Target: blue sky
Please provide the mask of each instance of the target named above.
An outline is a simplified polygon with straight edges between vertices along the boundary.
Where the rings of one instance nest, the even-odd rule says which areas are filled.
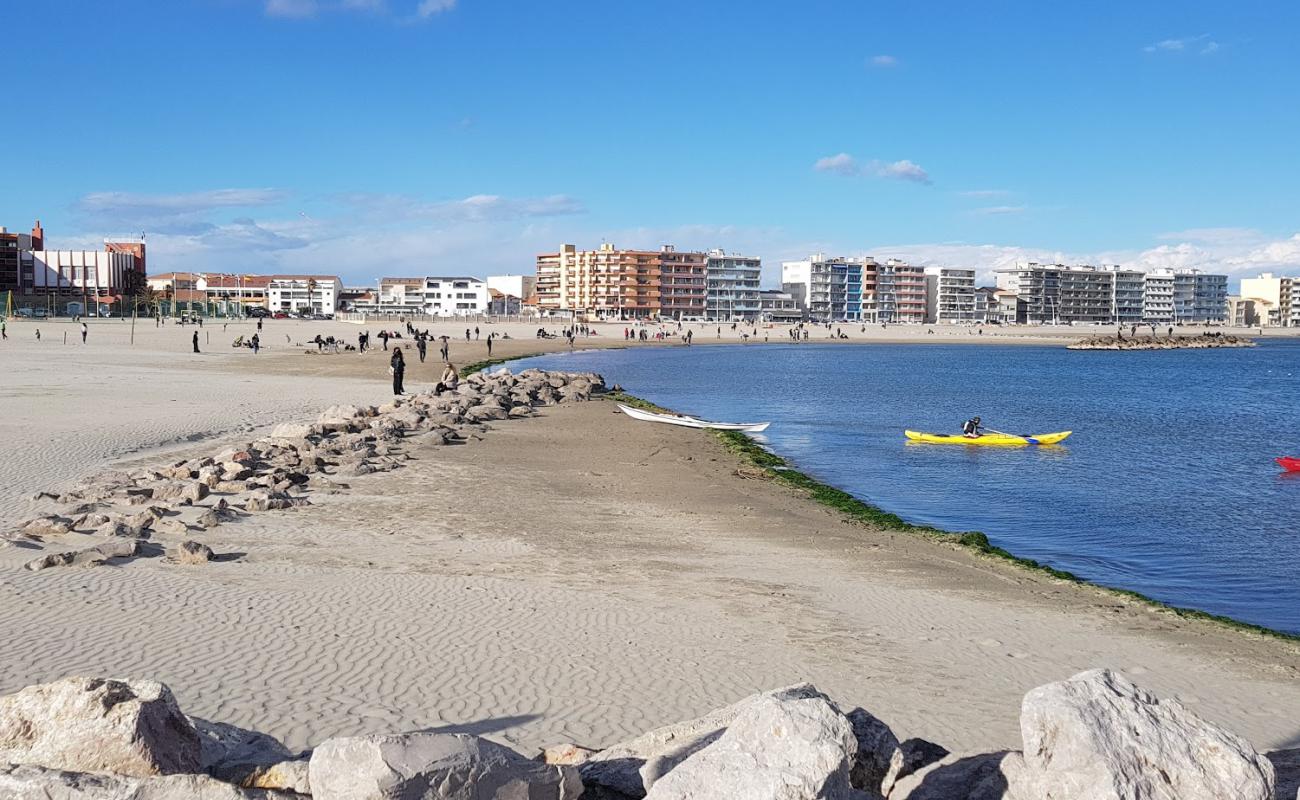
[[[527,0],[124,0],[115,2],[10,2],[24,29],[0,54],[13,123],[0,128],[5,167],[0,223],[23,231],[39,216],[55,248],[90,246],[105,235],[147,232],[152,270],[322,271],[359,283],[383,275],[531,271],[534,255],[562,243],[726,248],[761,255],[773,276],[780,260],[817,250],[987,269],[1022,258],[1119,262],[1141,266],[1199,266],[1240,274],[1300,268],[1300,6],[1292,2],[1081,3],[753,2],[538,2]]]

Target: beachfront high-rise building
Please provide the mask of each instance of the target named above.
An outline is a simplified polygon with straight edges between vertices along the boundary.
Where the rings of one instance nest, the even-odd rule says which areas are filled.
[[[721,321],[732,320],[754,321],[760,317],[762,309],[760,300],[761,260],[757,257],[729,254],[720,249],[708,251],[706,264],[707,296],[705,315],[708,319]]]
[[[1174,271],[1174,320],[1180,324],[1194,324],[1225,321],[1227,312],[1227,275],[1207,274],[1195,269],[1183,269]]]
[[[929,323],[967,323],[976,321],[978,300],[975,284],[975,270],[970,269],[939,267],[930,267],[925,269],[926,290],[925,295],[925,321]],[[980,319],[985,318],[987,311],[987,298],[985,304]]]
[[[1256,301],[1256,308],[1259,312],[1259,324],[1270,326],[1293,326],[1300,325],[1300,289],[1296,287],[1297,279],[1287,276],[1276,275],[1272,273],[1264,273],[1254,278],[1243,278],[1241,282],[1240,297]]]
[[[1015,292],[1023,306],[1023,321],[1030,323],[1054,323],[1133,324],[1172,321],[1182,324],[1224,321],[1227,313],[1226,276],[1202,273],[1198,270],[1157,271],[1148,274],[1116,267],[1045,265],[1027,263],[996,271],[999,289]]]
[[[0,227],[0,293],[9,292],[16,308],[43,307],[52,313],[93,314],[114,314],[123,297],[143,291],[145,274],[145,248],[143,240],[106,241],[103,251],[47,250],[45,233],[38,219],[29,234],[17,234]]]
[[[822,254],[813,254],[807,260],[782,262],[782,289],[792,294],[803,306],[810,321],[824,323],[843,321],[860,321],[862,317],[863,295],[863,262],[844,258],[829,258]]]
[[[671,245],[664,245],[659,251],[619,250],[610,243],[603,243],[598,250],[579,250],[573,245],[565,244],[556,252],[536,256],[536,290],[539,309],[545,312],[567,312],[616,319],[643,319],[656,317],[678,319],[704,317],[707,295],[706,254],[701,252],[679,252]]]
[[[924,267],[911,265],[897,259],[888,259],[883,264],[867,257],[861,261],[863,273],[863,318],[879,322],[902,323],[923,323],[926,318],[926,298],[927,286]]]
[[[1172,270],[1162,269],[1146,273],[1143,279],[1143,322],[1157,324],[1165,324],[1173,322],[1174,316],[1173,296],[1174,288],[1174,278]]]

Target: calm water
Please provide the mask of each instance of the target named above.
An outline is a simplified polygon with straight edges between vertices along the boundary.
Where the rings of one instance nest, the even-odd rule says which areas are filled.
[[[762,440],[801,469],[910,521],[952,530],[982,530],[998,545],[1103,584],[1136,590],[1162,600],[1300,634],[1300,481],[1281,474],[1272,457],[1300,452],[1300,343],[1272,342],[1250,350],[1114,353],[1017,346],[932,345],[708,347],[581,352],[533,359],[516,367],[595,370],[639,396],[688,414],[728,421],[773,420]],[[1065,444],[1052,448],[1003,449],[906,444],[903,429],[951,432],[976,413],[994,429],[1012,432],[1075,431]]]

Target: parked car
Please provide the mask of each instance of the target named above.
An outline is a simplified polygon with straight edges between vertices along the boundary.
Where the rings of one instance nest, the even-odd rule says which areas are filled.
[[[267,309],[262,307],[255,307],[248,309],[247,316],[253,318],[263,318],[271,316],[271,312]]]
[[[283,311],[276,311],[272,316],[272,318],[277,319],[289,319],[289,314]]]
[[[14,313],[18,317],[36,319],[45,319],[49,317],[49,313],[47,309],[41,308],[20,308]]]

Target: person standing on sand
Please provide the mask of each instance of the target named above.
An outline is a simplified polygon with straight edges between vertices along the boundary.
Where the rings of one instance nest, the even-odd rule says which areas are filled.
[[[263,318],[259,316],[256,327],[259,333],[263,330]]]
[[[471,333],[470,329],[467,328],[465,332],[465,339],[468,343],[471,339]]]
[[[35,337],[37,341],[40,341],[41,337],[40,331],[38,327],[36,330],[35,328]]]
[[[441,344],[440,351],[441,359],[446,363],[449,359],[449,337],[444,335],[440,337]]]
[[[480,331],[478,326],[475,326],[474,331],[474,336],[477,341],[480,337]]]
[[[199,344],[199,336],[197,331],[194,331],[192,339],[192,343],[193,353],[197,354],[200,353]]]
[[[395,346],[390,357],[390,373],[393,379],[393,391],[394,395],[402,395],[404,392],[403,383],[405,366],[403,354],[400,346]]]
[[[492,355],[493,339],[493,334],[490,333],[488,339],[486,340],[487,350],[487,354],[490,359]]]
[[[257,354],[260,349],[260,338],[259,334],[255,333],[250,340],[252,347],[254,353]],[[197,331],[195,337],[197,343]]]
[[[5,319],[0,318],[0,340],[7,340],[7,324]]]
[[[422,337],[417,337],[416,341],[416,345],[420,363],[424,363],[426,358],[427,348],[426,340]],[[490,339],[489,341],[489,356],[490,354]]]
[[[83,344],[86,344],[87,337],[88,333],[88,329],[87,324],[83,321],[80,326],[80,331]]]

